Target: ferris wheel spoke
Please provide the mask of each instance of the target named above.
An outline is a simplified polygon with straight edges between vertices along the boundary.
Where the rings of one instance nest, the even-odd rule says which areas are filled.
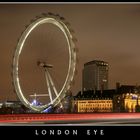
[[[53,102],[51,90],[49,78],[47,70],[45,68],[45,75],[47,86],[48,91],[51,103],[52,105]]]
[[[57,97],[58,97],[58,93],[55,86],[50,74],[49,73],[47,70],[49,80],[50,80],[51,85],[54,92],[56,96]]]

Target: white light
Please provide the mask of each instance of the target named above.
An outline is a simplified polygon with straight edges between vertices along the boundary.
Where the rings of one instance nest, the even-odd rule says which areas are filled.
[[[34,99],[32,103],[32,105],[37,105],[37,101]]]

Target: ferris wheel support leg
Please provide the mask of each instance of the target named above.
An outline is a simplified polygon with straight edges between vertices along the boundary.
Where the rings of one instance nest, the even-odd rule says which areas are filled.
[[[63,106],[59,97],[58,98],[58,93],[55,86],[50,74],[48,71],[48,70],[45,71],[48,73],[48,77],[50,81],[52,87],[56,96],[56,98],[57,96],[61,106]]]
[[[53,89],[56,96],[58,96],[58,93],[55,86],[53,81],[48,71],[47,70],[49,80],[50,80],[51,85]]]
[[[49,80],[49,78],[47,70],[45,68],[45,75],[47,86],[50,99],[51,103],[52,105],[53,103],[53,101],[51,91]]]

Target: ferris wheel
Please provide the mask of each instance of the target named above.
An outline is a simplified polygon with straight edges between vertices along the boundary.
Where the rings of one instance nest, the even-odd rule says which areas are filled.
[[[15,50],[13,59],[12,76],[14,88],[17,95],[22,103],[27,107],[35,111],[42,112],[51,105],[56,106],[64,98],[66,93],[69,91],[74,78],[76,67],[76,58],[77,60],[76,53],[75,43],[76,39],[73,36],[72,30],[69,27],[68,21],[67,23],[64,18],[54,14],[50,13],[43,13],[42,15],[38,17],[29,24],[21,35],[20,39],[19,39]],[[54,65],[50,63],[48,58],[46,61],[38,60],[36,62],[37,67],[43,70],[44,74],[44,81],[46,84],[47,94],[44,94],[50,99],[45,104],[37,106],[32,104],[26,97],[25,95],[25,91],[21,86],[21,81],[19,69],[22,71],[22,70],[23,69],[19,68],[20,64],[20,58],[26,43],[28,39],[32,34],[34,30],[35,30],[40,26],[46,24],[51,24],[58,28],[61,32],[63,35],[66,42],[66,45],[65,50],[67,50],[68,59],[67,60],[67,69],[65,79],[63,79],[63,84],[62,84],[60,89],[58,91],[55,81],[52,76],[55,75],[55,71],[52,70],[55,69]],[[57,52],[55,51],[54,50],[53,54]],[[29,56],[32,57],[32,56],[33,55]]]

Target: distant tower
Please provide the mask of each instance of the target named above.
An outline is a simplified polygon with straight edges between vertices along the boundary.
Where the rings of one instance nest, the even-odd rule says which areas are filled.
[[[84,64],[83,74],[82,83],[82,89],[83,91],[92,90],[104,90],[108,89],[108,63],[103,61],[98,60],[94,60],[89,62],[88,62]]]

